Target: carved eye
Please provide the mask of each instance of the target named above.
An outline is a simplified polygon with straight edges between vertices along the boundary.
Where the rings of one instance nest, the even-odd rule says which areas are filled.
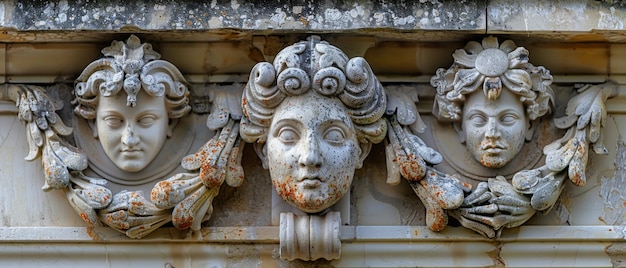
[[[282,142],[287,143],[293,143],[299,140],[300,138],[298,133],[296,129],[292,127],[286,126],[281,128],[277,134],[277,136]]]
[[[325,131],[323,135],[323,139],[333,144],[342,144],[346,137],[346,135],[342,128],[336,127],[331,127]]]
[[[106,117],[102,118],[107,125],[112,128],[116,128],[121,126],[124,122],[124,119],[118,116],[112,115],[108,116],[104,116]]]
[[[515,114],[511,113],[506,113],[508,114],[504,114],[500,119],[501,122],[506,125],[511,125],[518,121],[519,117]]]
[[[157,121],[157,116],[149,114],[141,117],[137,120],[137,122],[140,126],[144,126],[145,127],[150,126],[155,123],[156,119]]]
[[[487,119],[484,115],[478,114],[473,114],[469,116],[469,118],[470,122],[475,125],[481,126],[487,123]]]

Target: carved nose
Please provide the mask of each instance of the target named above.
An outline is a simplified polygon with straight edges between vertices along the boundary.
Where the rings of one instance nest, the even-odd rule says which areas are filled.
[[[132,124],[128,124],[124,132],[123,133],[121,140],[122,143],[127,146],[133,146],[138,144],[140,140],[139,139],[136,135],[135,137],[134,130]]]
[[[303,151],[299,159],[299,165],[302,167],[319,167],[323,164],[323,159],[317,139],[314,137],[308,137],[303,146],[302,151]]]
[[[497,124],[495,119],[491,118],[493,119],[489,119],[489,121],[487,125],[487,130],[485,136],[491,138],[499,138],[500,136],[500,132]]]

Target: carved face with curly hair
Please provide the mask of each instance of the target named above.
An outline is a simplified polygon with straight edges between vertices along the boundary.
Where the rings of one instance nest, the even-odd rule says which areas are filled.
[[[552,76],[543,66],[536,67],[528,62],[528,51],[522,47],[518,47],[510,39],[500,44],[495,37],[485,37],[481,44],[473,41],[468,43],[464,49],[457,50],[453,55],[455,62],[450,68],[437,70],[437,74],[431,78],[431,84],[437,88],[433,113],[441,121],[454,121],[460,138],[476,161],[489,168],[501,168],[511,161],[521,150],[525,141],[533,138],[533,121],[549,112],[554,96],[551,88]]]
[[[386,101],[383,89],[364,58],[348,58],[342,51],[312,36],[308,41],[299,42],[282,50],[276,57],[273,65],[268,63],[259,63],[252,70],[249,81],[244,91],[242,101],[245,116],[242,120],[240,133],[243,139],[250,143],[254,143],[265,168],[269,170],[273,185],[278,195],[291,205],[307,213],[315,213],[323,211],[337,202],[349,191],[355,169],[360,168],[373,143],[381,142],[386,133],[386,124],[382,118]]]
[[[105,57],[91,63],[78,78],[74,91],[76,104],[75,113],[87,119],[95,137],[98,138],[107,157],[120,169],[130,172],[137,172],[142,170],[157,156],[171,132],[177,119],[187,114],[191,109],[188,103],[188,92],[185,80],[174,65],[159,59],[160,55],[153,51],[150,44],[141,43],[137,37],[131,36],[126,43],[114,41],[111,46],[102,50]]]

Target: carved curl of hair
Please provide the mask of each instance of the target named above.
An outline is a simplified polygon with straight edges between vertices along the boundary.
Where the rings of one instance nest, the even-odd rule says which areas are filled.
[[[550,86],[552,82],[552,76],[549,71],[542,66],[535,66],[529,63],[528,51],[522,47],[517,47],[513,41],[507,40],[498,45],[497,38],[491,36],[483,39],[482,44],[474,41],[468,42],[465,48],[456,50],[453,56],[455,61],[449,69],[440,68],[436,71],[436,75],[431,78],[431,85],[437,88],[433,110],[433,114],[441,121],[459,121],[462,117],[462,107],[465,100],[465,96],[481,88],[488,99],[495,100],[500,96],[503,86],[518,96],[525,108],[530,120],[534,120],[550,112],[554,97],[554,94]]]
[[[377,143],[383,140],[386,134],[386,124],[382,118],[386,105],[386,97],[382,86],[373,73],[368,63],[361,56],[350,59],[339,49],[323,41],[319,41],[319,37],[312,37],[307,41],[302,41],[286,48],[277,54],[273,65],[264,61],[254,66],[242,96],[242,104],[245,117],[242,119],[240,132],[243,139],[248,143],[258,142],[262,143],[266,141],[267,135],[276,107],[288,96],[297,96],[312,90],[317,94],[338,98],[345,106],[348,114],[355,126],[357,138],[362,143],[370,142]]]
[[[127,93],[127,106],[135,106],[137,101],[136,96],[142,89],[151,96],[157,97],[164,96],[169,118],[180,118],[190,112],[188,84],[178,69],[172,64],[163,60],[159,60],[160,54],[152,50],[151,44],[145,43],[140,43],[139,39],[133,35],[125,43],[118,41],[113,41],[111,46],[101,50],[105,57],[90,63],[83,71],[76,81],[74,92],[75,113],[86,119],[95,119],[99,95],[106,97],[116,95],[123,89]]]

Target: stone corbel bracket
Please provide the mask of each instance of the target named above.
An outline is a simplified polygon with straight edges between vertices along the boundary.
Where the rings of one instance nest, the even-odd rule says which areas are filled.
[[[331,211],[322,216],[316,215],[295,215],[290,212],[280,214],[280,258],[291,261],[297,259],[308,261],[316,260],[322,258],[329,260],[339,259],[341,255],[341,232],[340,234],[341,220],[340,213],[335,211]]]

